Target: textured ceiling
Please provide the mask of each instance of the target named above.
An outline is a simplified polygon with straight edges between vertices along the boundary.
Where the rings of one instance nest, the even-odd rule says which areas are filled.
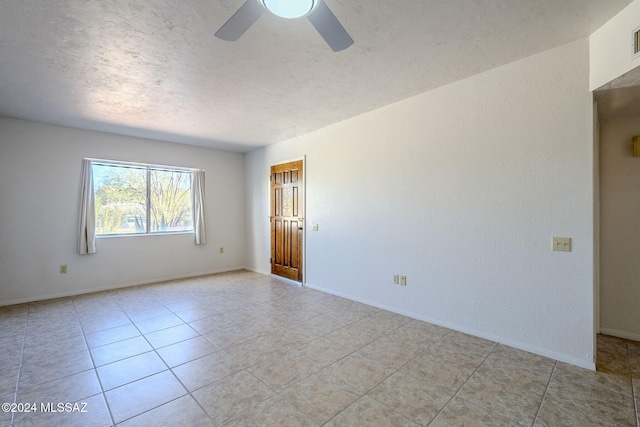
[[[334,54],[307,19],[285,20],[266,14],[236,42],[225,42],[212,35],[243,4],[244,0],[24,0],[0,2],[0,115],[82,128],[239,151],[246,151],[304,134],[396,101],[589,35],[632,1],[627,0],[325,0],[355,41],[350,48]]]

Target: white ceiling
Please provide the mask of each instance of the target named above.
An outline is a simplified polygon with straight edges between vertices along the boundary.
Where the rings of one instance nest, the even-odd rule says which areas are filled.
[[[355,41],[354,46],[334,54],[307,19],[285,20],[266,14],[236,42],[225,42],[212,35],[243,4],[245,0],[33,0],[11,1],[0,1],[0,115],[81,128],[232,150],[242,152],[304,134],[385,105],[580,38],[586,37],[632,1],[626,0],[325,0]]]

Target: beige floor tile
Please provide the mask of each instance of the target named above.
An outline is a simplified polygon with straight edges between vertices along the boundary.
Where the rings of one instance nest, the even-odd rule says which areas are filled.
[[[120,360],[147,352],[152,350],[152,348],[142,335],[137,337],[131,338],[102,346],[93,348],[90,351],[96,366],[101,366]]]
[[[0,319],[0,339],[4,337],[8,337],[18,335],[22,336],[26,333],[26,316],[22,319],[10,319],[4,320]]]
[[[282,394],[284,398],[318,425],[322,425],[334,417],[341,412],[347,407],[360,398],[360,395],[347,384],[324,372],[320,372],[285,390]]]
[[[535,382],[544,387],[548,384],[552,373],[556,365],[555,361],[551,359],[521,350],[502,345],[498,345],[482,364],[477,371],[502,378],[525,377],[530,381]]]
[[[138,321],[134,322],[135,326],[139,329],[142,334],[147,334],[153,332],[162,330],[179,325],[184,324],[184,321],[179,317],[172,313],[152,318]]]
[[[297,383],[320,370],[318,366],[308,359],[285,354],[281,356],[279,355],[251,367],[248,370],[273,390],[279,392]]]
[[[530,426],[533,413],[538,425],[638,425],[640,343],[602,335],[598,336],[598,373],[581,369],[488,341],[310,289],[291,285],[274,277],[239,271],[0,308],[0,397],[13,401],[21,366],[17,397],[39,402],[84,400],[95,404],[92,418],[77,414],[36,414],[17,416],[15,425],[111,425],[108,402],[120,425],[215,425],[201,403],[227,425],[406,425],[461,425],[515,425],[518,420]],[[1,413],[0,427],[11,423],[11,414]],[[542,409],[536,401],[546,388]]]
[[[158,353],[169,367],[174,367],[198,358],[220,351],[219,348],[202,337],[197,337],[164,347],[157,350]]]
[[[87,319],[82,322],[82,331],[86,334],[113,328],[120,326],[127,325],[131,324],[131,320],[122,312],[117,314],[111,314],[104,316],[97,316]]]
[[[193,328],[186,324],[181,324],[181,325],[170,327],[169,328],[145,334],[145,337],[150,344],[156,349],[193,338],[199,335]]]
[[[502,370],[497,376],[490,371],[481,371],[482,366],[466,383],[458,393],[457,397],[481,407],[492,413],[517,422],[523,425],[531,425],[535,418],[543,398],[546,387],[546,381],[541,383],[538,378],[516,375],[505,375]]]
[[[16,402],[54,403],[63,402],[78,402],[84,399],[95,395],[101,393],[101,389],[96,374],[94,370],[90,370],[75,374],[31,387],[19,388]]]
[[[381,310],[356,322],[377,332],[386,333],[396,330],[402,326],[410,323],[413,319],[405,316],[387,311]]]
[[[128,307],[123,307],[125,312],[132,322],[140,322],[145,320],[159,317],[172,314],[172,312],[167,308],[163,306],[156,303],[152,303],[143,308],[142,307],[146,304],[133,301],[131,301],[132,306]]]
[[[225,350],[233,359],[244,367],[249,367],[280,354],[284,354],[295,346],[283,338],[275,335],[264,335],[227,347]]]
[[[290,427],[317,427],[318,425],[312,421],[290,404],[279,397],[275,397],[250,408],[233,418],[224,423],[224,427],[244,427],[267,426]]]
[[[138,336],[141,334],[136,327],[131,323],[128,324],[109,329],[99,331],[87,334],[85,336],[88,347],[92,348],[114,343],[120,341]]]
[[[79,352],[88,349],[83,334],[62,338],[56,338],[53,336],[44,335],[27,337],[24,343],[24,357],[37,356],[61,357],[67,354]]]
[[[274,392],[249,372],[245,371],[241,371],[198,390],[192,393],[193,396],[214,420],[216,424],[220,424],[248,409],[268,399],[274,395]]]
[[[206,307],[196,307],[190,309],[178,311],[174,313],[179,317],[185,322],[191,322],[209,317],[220,314],[220,312],[212,308]]]
[[[487,358],[497,345],[497,343],[475,337],[456,331],[452,331],[431,346],[427,351],[433,354],[436,354],[450,362],[459,365],[463,365],[477,367]]]
[[[387,335],[388,339],[401,346],[420,352],[424,351],[451,331],[448,329],[416,320],[410,322],[393,331],[393,333]]]
[[[303,326],[309,330],[314,332],[320,336],[330,333],[350,324],[350,322],[345,322],[344,320],[338,319],[327,314],[321,314],[321,315],[311,318],[306,319],[299,322],[300,325]]]
[[[477,367],[468,362],[458,363],[454,363],[447,360],[434,353],[422,353],[402,368],[400,370],[420,380],[431,384],[450,393],[454,393],[458,391],[469,378]]]
[[[179,379],[189,391],[194,391],[238,372],[244,368],[222,351],[219,351],[173,368],[172,370]]]
[[[187,395],[144,413],[119,424],[118,427],[153,427],[168,426],[211,427],[216,426],[214,422],[192,397]]]
[[[0,411],[0,426],[5,427],[10,427],[12,420],[12,412],[8,411]],[[9,403],[14,403],[15,395],[12,393],[4,395],[0,393],[0,404]],[[1,316],[1,310],[0,312],[0,318]]]
[[[634,341],[629,341],[628,344],[629,356],[631,373],[635,376],[640,378],[640,342]]]
[[[189,325],[201,334],[205,335],[217,330],[226,328],[236,323],[237,323],[236,319],[229,315],[223,313],[190,322]]]
[[[439,389],[428,383],[419,380],[403,372],[396,372],[369,392],[369,396],[395,410],[419,425],[426,426],[431,422],[445,405],[450,401],[453,396],[452,392]]]
[[[162,360],[155,352],[151,351],[146,353],[98,367],[97,372],[100,379],[103,390],[109,390],[152,375],[168,369],[166,365]]]
[[[365,346],[380,338],[384,334],[381,332],[373,331],[364,325],[355,323],[328,334],[325,337],[348,348],[355,350]]]
[[[479,426],[504,427],[515,427],[519,425],[512,421],[491,413],[482,408],[458,398],[454,398],[442,411],[429,427],[456,427]]]
[[[559,361],[552,377],[564,384],[583,384],[596,387],[602,387],[617,392],[632,395],[632,390],[631,379],[630,375],[625,375],[612,373],[592,371],[564,363]]]
[[[0,395],[6,395],[10,394],[15,393],[18,383],[18,377],[20,370],[19,358],[17,363],[11,363],[10,365],[0,366]]]
[[[298,357],[303,357],[313,361],[315,363],[320,367],[324,367],[328,366],[352,353],[352,349],[343,346],[335,342],[323,337],[321,337],[294,349],[290,350],[288,354]]]
[[[596,353],[597,371],[602,372],[619,375],[626,375],[630,374],[631,370],[629,357],[628,340],[620,338],[604,335],[598,335],[597,340],[598,344]]]
[[[115,422],[118,423],[160,406],[188,393],[170,371],[165,371],[154,375],[117,388],[106,392],[105,395]]]
[[[28,304],[17,304],[15,305],[4,306],[0,307],[0,320],[6,320],[10,318],[26,317],[28,313]]]
[[[84,399],[80,402],[59,402],[62,403],[70,403],[72,406],[65,407],[61,410],[56,412],[38,412],[26,414],[22,414],[16,417],[16,421],[13,427],[54,426],[77,427],[107,427],[113,424],[102,393],[94,396]],[[51,406],[57,410],[57,401]]]
[[[164,306],[171,310],[174,313],[187,310],[201,308],[206,308],[197,299],[191,298],[186,298],[175,297],[171,298],[162,298],[161,300]],[[176,291],[178,295],[185,292],[186,289]]]
[[[396,426],[400,427],[404,426],[409,427],[418,425],[381,403],[367,396],[363,397],[351,405],[327,423],[325,427],[358,426],[378,427]]]
[[[20,375],[19,387],[29,387],[49,381],[64,377],[94,368],[90,356],[87,350],[74,353],[61,355],[52,355],[48,353],[38,354],[23,358],[23,364]]]
[[[356,352],[325,368],[325,372],[330,374],[340,379],[348,384],[360,394],[364,394],[394,373],[396,369],[388,366],[387,364],[373,359],[368,358]]]
[[[233,345],[235,345],[258,337],[259,333],[257,332],[248,325],[243,323],[238,323],[223,329],[219,329],[205,335],[205,338],[222,349],[226,349]]]
[[[363,347],[356,352],[356,353],[383,363],[390,368],[397,369],[403,366],[417,356],[418,352],[409,348],[399,345],[387,335]]]
[[[618,393],[589,383],[581,383],[558,378],[554,373],[535,424],[537,426],[603,426],[607,425],[626,426],[635,426],[637,422],[632,395]]]

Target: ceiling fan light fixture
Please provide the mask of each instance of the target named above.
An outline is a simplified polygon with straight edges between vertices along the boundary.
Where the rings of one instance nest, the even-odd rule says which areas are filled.
[[[320,0],[259,0],[262,5],[271,13],[282,18],[293,19],[303,17],[310,14],[318,4]]]

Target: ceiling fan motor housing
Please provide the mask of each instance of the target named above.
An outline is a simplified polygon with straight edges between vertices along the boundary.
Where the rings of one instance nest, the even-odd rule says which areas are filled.
[[[257,0],[265,9],[274,15],[284,18],[293,19],[308,16],[315,10],[320,2],[320,0]]]

